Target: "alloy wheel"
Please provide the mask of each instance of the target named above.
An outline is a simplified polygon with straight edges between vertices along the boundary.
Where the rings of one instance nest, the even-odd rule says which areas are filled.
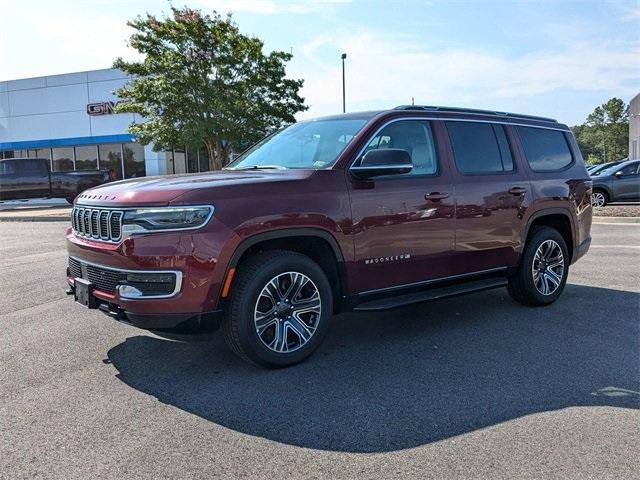
[[[532,265],[532,274],[534,284],[539,293],[546,296],[551,295],[560,287],[563,278],[565,265],[563,252],[560,246],[556,241],[550,239],[545,241],[537,248]]]
[[[276,353],[287,353],[295,351],[307,344],[316,331],[321,315],[321,298],[318,288],[310,278],[299,272],[288,272],[277,275],[264,286],[257,299],[254,311],[254,323],[258,337],[265,346]]]
[[[604,194],[601,192],[593,192],[591,196],[591,200],[592,206],[597,207],[603,207],[606,201]]]

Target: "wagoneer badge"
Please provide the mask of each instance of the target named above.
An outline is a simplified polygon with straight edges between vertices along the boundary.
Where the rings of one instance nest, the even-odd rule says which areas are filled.
[[[369,259],[365,259],[365,265],[372,264],[387,263],[393,261],[407,260],[411,258],[411,254],[405,253],[407,254],[402,254],[398,255],[382,257]]]

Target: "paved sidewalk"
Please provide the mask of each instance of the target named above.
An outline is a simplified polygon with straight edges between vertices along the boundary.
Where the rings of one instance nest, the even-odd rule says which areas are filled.
[[[31,207],[22,207],[10,210],[0,211],[0,222],[54,222],[58,221],[63,222],[69,222],[71,207],[51,207],[47,208]]]

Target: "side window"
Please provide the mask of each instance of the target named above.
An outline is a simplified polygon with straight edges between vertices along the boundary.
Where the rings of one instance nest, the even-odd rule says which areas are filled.
[[[431,126],[429,121],[408,120],[401,120],[390,124],[385,127],[372,138],[365,149],[365,153],[370,150],[390,148],[406,150],[410,154],[413,165],[412,171],[406,174],[406,176],[415,175],[434,175],[438,171],[436,151]]]
[[[10,161],[6,162],[0,162],[0,175],[12,175],[17,173],[16,170],[16,166],[14,161]]]
[[[516,127],[518,134],[520,138],[526,159],[533,171],[550,171],[563,169],[572,163],[573,159],[566,139],[564,133],[560,131],[531,127]]]
[[[470,174],[487,174],[509,172],[514,170],[513,158],[503,126],[485,123],[448,121],[446,125],[453,149],[456,166],[461,173]]]
[[[42,175],[46,174],[46,169],[45,171],[43,162],[36,160],[24,160],[22,163],[22,170],[24,174],[33,175]]]
[[[618,171],[621,172],[622,176],[630,176],[638,174],[638,170],[640,166],[640,161],[639,163],[635,163],[628,165]]]

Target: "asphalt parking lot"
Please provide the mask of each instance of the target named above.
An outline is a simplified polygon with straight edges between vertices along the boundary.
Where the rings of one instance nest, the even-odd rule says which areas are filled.
[[[374,314],[336,316],[326,342],[308,362],[279,372],[256,369],[234,358],[218,336],[210,343],[186,344],[165,340],[111,320],[99,312],[82,309],[64,294],[64,223],[0,222],[0,478],[120,478],[124,477],[295,478],[632,478],[640,469],[640,224],[593,225],[593,246],[588,255],[571,269],[568,285],[558,303],[544,309],[524,308],[511,301],[504,289]]]

